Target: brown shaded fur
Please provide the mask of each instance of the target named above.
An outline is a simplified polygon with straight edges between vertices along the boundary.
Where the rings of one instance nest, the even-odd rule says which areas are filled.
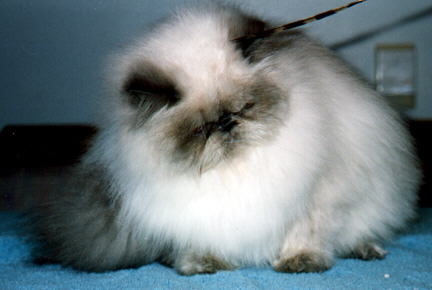
[[[298,254],[293,257],[283,260],[276,265],[275,265],[274,269],[279,272],[297,273],[304,272],[322,272],[328,270],[331,266],[328,259],[321,254],[318,253],[308,252],[305,251]]]
[[[116,221],[121,201],[109,198],[109,193],[118,190],[115,185],[104,170],[97,166],[84,167],[75,168],[74,177],[70,184],[65,185],[66,191],[62,194],[54,197],[48,202],[37,209],[33,219],[34,225],[40,239],[43,243],[41,247],[35,250],[34,257],[36,263],[51,263],[56,262],[79,269],[98,272],[127,267],[133,267],[154,261],[160,251],[152,246],[151,238],[146,245],[139,245],[130,231],[127,227],[121,227]]]
[[[255,63],[260,61],[272,54],[280,50],[280,49],[284,49],[289,48],[291,44],[299,39],[304,37],[301,31],[297,30],[289,31],[280,33],[276,36],[271,36],[264,39],[260,39],[256,40],[253,44],[251,44],[246,53],[248,57],[248,59],[251,63]]]
[[[176,87],[174,82],[165,74],[158,69],[151,65],[146,63],[142,63],[139,68],[131,72],[124,82],[122,89],[124,94],[126,95],[126,101],[137,111],[134,128],[136,129],[140,128],[149,117],[160,110],[164,107],[172,107],[180,101],[181,95],[180,91]]]
[[[168,131],[167,136],[175,141],[175,152],[173,152],[173,157],[176,162],[180,161],[184,164],[189,164],[189,167],[199,166],[200,171],[205,170],[217,164],[222,160],[231,158],[235,154],[240,153],[245,145],[249,145],[253,142],[265,142],[271,139],[272,136],[270,132],[261,132],[262,136],[250,138],[251,132],[243,129],[247,122],[274,123],[280,122],[278,106],[281,100],[281,96],[278,91],[277,87],[261,80],[252,85],[246,89],[246,93],[238,93],[244,97],[228,98],[222,102],[212,107],[213,111],[204,111],[200,109],[191,108],[187,108],[188,114],[178,114],[180,117]],[[212,160],[206,160],[204,151],[207,147],[211,146],[211,142],[216,142],[224,145],[217,148],[224,148],[219,152],[212,152]],[[235,103],[229,102],[233,98]],[[256,135],[256,131],[251,134]]]

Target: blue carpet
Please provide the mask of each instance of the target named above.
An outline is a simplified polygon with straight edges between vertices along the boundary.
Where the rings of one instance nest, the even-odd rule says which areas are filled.
[[[130,289],[290,289],[432,289],[432,209],[423,209],[420,213],[420,220],[412,226],[409,232],[397,239],[385,248],[390,252],[384,260],[367,262],[353,259],[338,260],[335,266],[329,271],[319,274],[286,274],[274,272],[269,268],[247,268],[229,272],[221,272],[211,275],[198,275],[190,277],[179,276],[171,269],[155,263],[135,269],[122,270],[105,273],[84,273],[55,265],[37,266],[29,262],[32,244],[25,237],[22,225],[23,219],[19,214],[6,212],[0,213],[0,289],[119,289],[123,290]]]

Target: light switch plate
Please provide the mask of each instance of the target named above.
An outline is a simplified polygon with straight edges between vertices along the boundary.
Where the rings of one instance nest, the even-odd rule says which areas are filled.
[[[414,45],[408,43],[406,44],[381,44],[376,46],[375,57],[375,81],[377,91],[383,95],[395,106],[402,109],[413,108],[415,105],[415,99],[416,91],[415,87],[416,63],[416,50]]]

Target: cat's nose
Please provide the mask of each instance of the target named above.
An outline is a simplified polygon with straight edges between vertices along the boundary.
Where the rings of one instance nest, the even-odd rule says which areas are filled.
[[[238,121],[234,119],[233,118],[233,114],[227,112],[222,114],[218,121],[218,129],[221,131],[226,132],[230,132],[238,123]]]

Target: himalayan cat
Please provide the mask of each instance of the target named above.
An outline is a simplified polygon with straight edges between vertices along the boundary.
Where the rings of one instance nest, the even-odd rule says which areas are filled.
[[[219,4],[207,4],[199,7],[180,10],[117,57],[110,69],[110,88],[105,100],[107,118],[91,148],[76,169],[70,186],[43,207],[36,218],[36,227],[43,245],[38,260],[56,262],[82,270],[103,271],[143,265],[157,261],[173,267],[180,274],[212,273],[251,265],[262,266],[269,265],[279,272],[320,272],[329,269],[337,258],[352,257],[367,260],[384,258],[386,252],[381,246],[415,214],[416,192],[420,177],[409,135],[395,112],[370,88],[331,52],[298,31],[283,32],[244,43],[234,40],[239,37],[260,32],[270,27],[267,23],[236,8]]]

